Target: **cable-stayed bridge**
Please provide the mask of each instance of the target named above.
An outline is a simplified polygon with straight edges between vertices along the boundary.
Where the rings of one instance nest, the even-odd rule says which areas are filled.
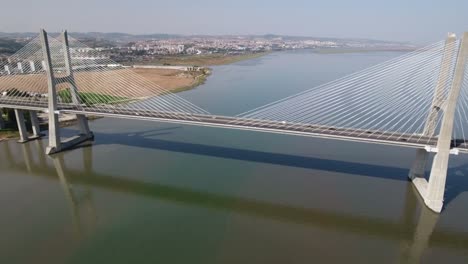
[[[449,158],[450,154],[468,153],[468,142],[464,131],[468,129],[468,69],[468,32],[459,41],[453,33],[444,41],[438,42],[353,74],[235,116],[214,115],[138,75],[131,70],[116,63],[101,52],[90,48],[64,33],[60,36],[49,36],[45,31],[0,65],[0,107],[15,109],[22,142],[40,136],[37,111],[47,112],[49,117],[49,146],[46,153],[52,154],[93,138],[86,116],[90,115],[165,122],[325,138],[417,148],[416,159],[409,175],[428,207],[437,212],[441,212]],[[58,121],[59,113],[76,114],[81,133],[75,137],[62,141]],[[423,177],[430,151],[435,154],[429,181]],[[25,127],[23,111],[30,111],[33,134],[30,138]]]

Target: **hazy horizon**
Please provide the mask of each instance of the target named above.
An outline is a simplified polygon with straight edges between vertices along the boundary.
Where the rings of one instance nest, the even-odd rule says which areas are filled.
[[[290,37],[307,38],[330,39],[356,40],[382,41],[395,42],[408,43],[412,43],[409,41],[403,41],[384,39],[359,38],[353,37],[331,37],[299,35],[281,34],[268,33],[258,34],[184,34],[161,32],[135,33],[123,32],[110,32],[88,31],[72,31],[65,29],[63,29],[68,31],[69,34],[121,34],[137,36],[141,36],[162,35],[187,37],[196,36],[200,36],[217,37],[215,36],[224,37],[234,36],[233,37],[239,36],[243,36],[247,37],[252,36],[268,36],[270,35],[282,37]],[[11,32],[4,31],[0,31],[0,33],[11,34],[34,34],[39,33],[40,28],[37,32],[27,31],[19,32],[21,31],[9,31]],[[58,34],[63,31],[49,31],[45,29],[49,34]]]
[[[410,2],[399,0],[388,2],[379,2],[370,0],[313,2],[301,0],[294,0],[283,3],[260,1],[254,2],[243,0],[228,3],[211,0],[202,0],[195,2],[178,0],[159,3],[147,0],[135,2],[106,0],[100,1],[83,0],[79,2],[70,2],[55,0],[32,1],[28,0],[20,2],[11,2],[2,5],[3,13],[0,19],[0,32],[37,32],[41,27],[51,32],[58,32],[64,29],[74,32],[124,33],[132,34],[223,35],[262,35],[266,34],[313,37],[381,40],[420,43],[442,40],[450,31],[459,35],[468,29],[468,18],[464,16],[463,10],[468,10],[468,3],[455,0],[439,1],[429,1],[417,0]]]

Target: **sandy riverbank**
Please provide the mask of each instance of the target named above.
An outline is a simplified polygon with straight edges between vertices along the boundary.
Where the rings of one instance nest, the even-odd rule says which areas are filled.
[[[116,95],[131,98],[137,98],[157,95],[163,92],[171,91],[191,86],[198,81],[199,76],[203,76],[205,71],[196,71],[192,72],[186,71],[167,69],[114,69],[116,70],[75,72],[75,80],[80,92],[101,94]],[[21,91],[44,94],[47,93],[47,81],[44,74],[26,74],[24,75],[8,75],[0,76],[0,91],[6,91],[13,88]],[[68,84],[60,84],[57,86],[59,91],[68,87]]]

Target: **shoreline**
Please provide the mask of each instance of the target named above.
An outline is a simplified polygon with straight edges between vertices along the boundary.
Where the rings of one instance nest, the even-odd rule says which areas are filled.
[[[143,68],[146,66],[160,66],[162,70],[166,66],[168,69],[180,67],[181,68],[188,67],[199,68],[198,71],[184,71],[182,72],[192,74],[193,80],[191,84],[170,89],[167,90],[172,93],[178,93],[195,89],[205,83],[212,74],[213,70],[208,66],[214,66],[227,65],[239,62],[263,57],[274,52],[262,52],[260,53],[253,53],[237,55],[208,55],[198,56],[196,55],[184,57],[176,56],[178,57],[171,57],[163,64],[155,62],[143,62],[137,65],[131,65],[135,68]],[[204,62],[200,65],[195,65],[194,62]],[[195,75],[198,72],[201,74]],[[172,64],[177,62],[179,64]]]
[[[206,72],[203,73],[199,75],[195,76],[193,81],[191,85],[176,88],[172,90],[169,91],[172,93],[178,93],[195,89],[199,86],[203,85],[207,80],[208,78],[212,73],[212,69],[206,68]]]
[[[11,122],[9,123],[5,122],[5,123],[10,125],[9,127],[2,129],[0,129],[0,142],[5,141],[11,140],[15,140],[19,139],[19,131],[15,130],[14,126],[11,126]],[[60,128],[69,127],[77,124],[77,121],[76,116],[69,114],[62,116],[59,117],[59,126]],[[47,131],[48,129],[48,120],[42,119],[42,122],[39,124],[41,131]],[[104,117],[94,116],[88,116],[88,121],[91,121],[103,118]],[[28,133],[32,133],[29,126],[27,128]]]
[[[226,65],[241,61],[252,59],[259,58],[272,53],[272,51],[268,52],[263,52],[240,54],[216,54],[194,55],[185,55],[179,56],[175,55],[171,56],[163,56],[149,60],[145,61],[135,61],[131,65],[127,63],[123,63],[123,65],[128,66],[138,65],[145,66],[156,66],[179,67],[205,67],[221,65]]]

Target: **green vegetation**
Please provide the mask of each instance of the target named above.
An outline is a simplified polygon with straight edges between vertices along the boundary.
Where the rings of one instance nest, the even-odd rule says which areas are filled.
[[[102,94],[85,92],[81,92],[80,91],[79,96],[81,103],[88,105],[101,104],[113,104],[120,103],[124,101],[128,101],[129,99],[124,97],[120,97]],[[70,90],[66,89],[58,92],[58,95],[63,103],[71,103],[72,101]]]
[[[4,129],[0,129],[0,141],[3,140],[7,139],[18,138],[19,136],[19,132],[17,131],[16,124],[16,120],[15,116],[14,111],[13,109],[3,109],[0,113],[4,121],[5,128]],[[27,122],[30,119],[26,119]]]
[[[11,54],[15,53],[17,51],[22,48],[24,44],[16,42],[15,40],[11,39],[7,39],[1,38],[0,41],[0,53]]]
[[[4,129],[0,129],[0,141],[7,139],[10,139],[19,138],[19,133],[16,129],[12,128],[6,128]]]

